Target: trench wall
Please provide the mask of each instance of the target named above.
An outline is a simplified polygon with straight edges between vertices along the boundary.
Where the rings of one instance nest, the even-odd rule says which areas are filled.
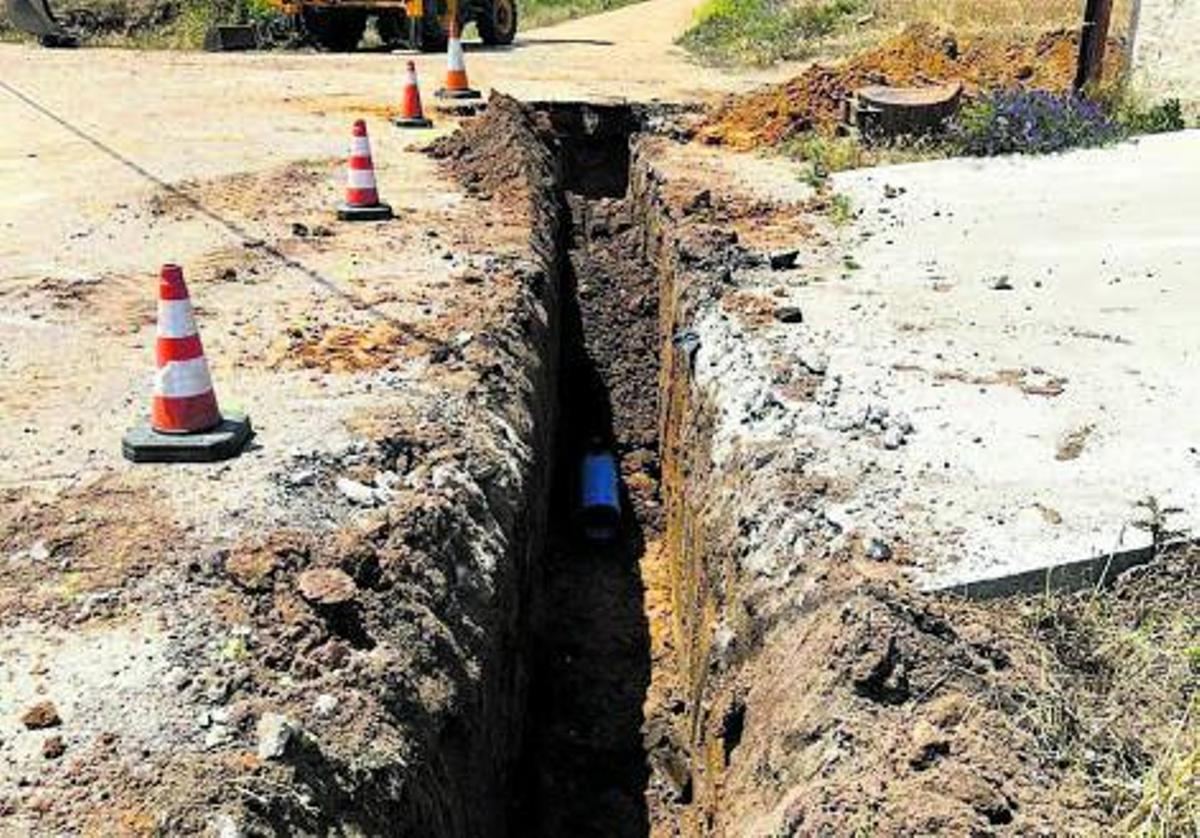
[[[684,745],[691,772],[693,804],[682,811],[680,826],[688,836],[707,833],[717,801],[716,790],[726,754],[723,739],[711,736],[714,716],[725,713],[719,675],[714,666],[714,638],[732,592],[727,589],[727,559],[721,540],[729,533],[731,511],[722,504],[713,489],[719,478],[712,459],[712,434],[716,405],[695,383],[695,368],[703,348],[692,326],[700,310],[712,299],[713,277],[720,272],[728,241],[704,236],[707,230],[689,225],[667,193],[663,176],[654,168],[652,143],[639,141],[634,144],[630,174],[630,197],[644,234],[645,255],[660,279],[659,331],[660,335],[659,428],[662,500],[665,511],[665,543],[672,599],[672,624],[678,681],[686,707],[679,736]]]
[[[411,451],[410,426],[400,419],[393,430],[373,440],[371,450],[409,462],[398,498],[379,518],[349,526],[309,551],[313,563],[349,567],[360,582],[358,634],[371,639],[362,679],[367,698],[353,725],[354,737],[323,741],[297,730],[281,758],[266,766],[232,822],[244,834],[381,834],[427,838],[488,838],[508,834],[518,757],[526,737],[526,711],[531,673],[531,625],[546,539],[556,418],[560,322],[560,283],[566,246],[558,161],[539,138],[528,113],[511,100],[497,98],[488,122],[449,138],[432,152],[472,195],[493,177],[501,177],[530,221],[529,248],[521,261],[498,266],[506,275],[481,280],[519,283],[516,294],[501,296],[506,308],[483,336],[491,361],[463,404],[450,399],[427,406],[445,438],[431,451]]]

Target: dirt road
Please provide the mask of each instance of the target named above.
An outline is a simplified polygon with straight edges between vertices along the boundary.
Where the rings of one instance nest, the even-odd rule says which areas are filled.
[[[3,221],[13,233],[3,252],[4,261],[23,256],[13,238],[33,253],[58,240],[87,204],[152,185],[84,140],[38,114],[15,94],[23,94],[166,182],[259,170],[297,159],[319,159],[342,154],[347,121],[362,111],[378,114],[398,101],[405,57],[387,54],[270,54],[227,55],[91,50],[68,52],[0,44],[0,65],[4,82],[11,87],[0,100],[0,118],[7,127],[0,141]],[[653,0],[601,15],[521,34],[512,49],[490,50],[468,43],[468,66],[473,84],[529,99],[622,98],[682,102],[787,76],[787,66],[763,72],[723,73],[693,65],[672,42],[686,27],[698,0]],[[444,59],[437,55],[414,55],[427,95],[444,74]],[[384,168],[398,164],[394,150],[413,138],[388,132],[375,136]]]
[[[401,205],[434,208],[446,202],[428,185],[426,161],[402,150],[429,140],[431,132],[394,132],[380,119],[397,101],[404,58],[392,55],[251,54],[224,55],[86,50],[67,52],[0,44],[0,122],[7,126],[0,139],[0,273],[9,296],[24,282],[76,284],[111,275],[138,276],[164,260],[187,261],[216,249],[238,254],[247,240],[261,239],[295,219],[281,219],[268,191],[280,189],[280,171],[305,160],[309,185],[322,185],[329,205],[337,201],[342,175],[335,162],[344,154],[350,121],[361,114],[370,117],[378,172],[384,195]],[[691,100],[786,74],[786,69],[734,75],[696,68],[671,42],[686,27],[696,0],[658,0],[523,35],[511,50],[469,52],[472,82],[527,98],[655,98],[667,101]],[[10,338],[27,349],[5,362],[5,401],[19,423],[40,425],[79,396],[64,393],[62,405],[45,396],[24,398],[21,384],[32,375],[22,364],[64,364],[64,356],[39,357],[38,340]],[[193,206],[185,223],[163,225],[161,218],[132,217],[130,207],[172,187],[234,177],[220,188],[220,206],[211,214]],[[12,438],[0,450],[24,471],[42,478],[75,472],[78,464],[15,451]],[[427,94],[443,73],[441,56],[416,56]],[[74,365],[83,381],[106,370],[89,368],[81,357]],[[120,304],[106,293],[104,307],[143,303],[136,291]],[[29,334],[9,313],[5,335]],[[229,383],[235,402],[243,399],[238,382]],[[437,133],[453,128],[452,120],[439,120]],[[290,282],[311,285],[301,271]]]

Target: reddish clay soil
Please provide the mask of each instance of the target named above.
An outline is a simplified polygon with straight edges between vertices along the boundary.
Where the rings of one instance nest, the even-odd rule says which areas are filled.
[[[800,75],[782,84],[765,86],[744,95],[728,97],[708,116],[698,135],[705,143],[725,145],[741,150],[773,145],[808,130],[832,131],[841,117],[842,100],[863,85],[921,86],[961,81],[968,96],[992,88],[1022,87],[1060,92],[1068,90],[1074,77],[1079,34],[1060,30],[1046,33],[1030,41],[984,35],[964,37],[927,25],[915,25],[838,65],[815,64]],[[1121,47],[1114,41],[1109,48],[1110,62],[1105,74],[1117,72]]]

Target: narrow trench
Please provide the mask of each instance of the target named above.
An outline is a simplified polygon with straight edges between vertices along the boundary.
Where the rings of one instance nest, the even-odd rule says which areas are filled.
[[[658,290],[653,271],[642,259],[640,235],[628,202],[629,139],[637,124],[630,108],[595,108],[563,105],[543,109],[558,139],[567,205],[571,214],[569,256],[562,284],[562,332],[557,443],[543,584],[537,607],[527,736],[510,835],[535,837],[592,836],[641,838],[651,831],[645,795],[649,775],[642,743],[643,706],[651,680],[650,631],[643,605],[642,559],[662,530],[658,493]],[[599,448],[613,452],[620,472],[621,525],[615,538],[605,543],[587,539],[579,523],[580,465],[584,455]]]

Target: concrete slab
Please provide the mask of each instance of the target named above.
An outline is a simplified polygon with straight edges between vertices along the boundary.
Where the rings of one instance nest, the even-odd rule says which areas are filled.
[[[750,457],[762,463],[751,478],[778,498],[787,491],[780,469],[824,487],[817,507],[758,521],[774,553],[809,557],[884,542],[924,588],[948,587],[1146,548],[1151,536],[1134,523],[1149,516],[1140,500],[1182,509],[1166,523],[1183,529],[1200,527],[1200,383],[1193,371],[1200,354],[1193,317],[1200,300],[1195,270],[1200,261],[1200,189],[1200,131],[1051,157],[939,161],[842,173],[833,186],[851,200],[858,217],[841,229],[818,217],[814,234],[770,243],[800,248],[798,271],[738,271],[730,292],[694,325],[701,345],[696,382],[719,405],[712,453],[721,469]],[[730,185],[753,196],[793,202],[805,196],[792,163],[679,151],[667,178]],[[804,323],[790,324],[754,315],[765,306],[799,306]]]
[[[946,162],[853,173],[836,180],[863,214],[859,232],[874,234],[852,246],[852,258],[863,266],[848,281],[827,283],[809,303],[815,322],[833,322],[844,338],[834,351],[835,363],[865,396],[884,395],[892,410],[907,412],[917,430],[891,458],[904,469],[899,504],[914,511],[905,518],[942,546],[922,562],[920,577],[931,586],[1015,572],[1146,546],[1149,534],[1130,525],[1140,515],[1134,503],[1150,497],[1184,510],[1174,523],[1194,527],[1200,523],[1200,382],[1192,372],[1200,354],[1192,313],[1200,302],[1194,267],[1200,263],[1200,190],[1180,187],[1200,183],[1200,131],[1052,158]]]

